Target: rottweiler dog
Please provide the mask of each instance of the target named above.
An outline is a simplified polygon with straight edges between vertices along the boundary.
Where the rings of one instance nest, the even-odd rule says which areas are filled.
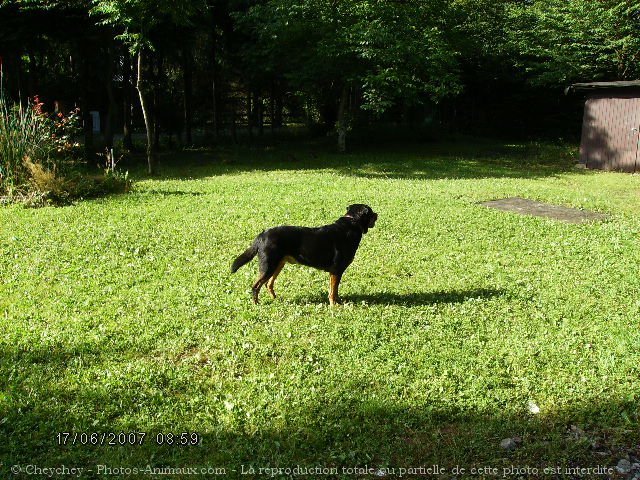
[[[254,303],[258,304],[258,297],[261,287],[266,284],[268,290],[275,299],[274,283],[285,263],[297,263],[325,271],[330,274],[329,301],[332,306],[340,302],[338,294],[339,283],[344,272],[353,260],[363,235],[374,226],[378,216],[369,206],[362,204],[354,204],[347,207],[347,213],[331,224],[316,228],[293,226],[278,226],[264,231],[257,236],[249,248],[235,259],[231,268],[232,273],[250,261],[257,255],[259,262],[259,276],[252,289]]]

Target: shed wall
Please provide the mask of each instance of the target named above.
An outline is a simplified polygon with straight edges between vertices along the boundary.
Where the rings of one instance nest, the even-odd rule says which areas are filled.
[[[640,92],[616,92],[591,93],[588,97],[585,104],[580,152],[580,160],[589,168],[632,172],[640,170],[638,162],[638,149],[640,122]]]

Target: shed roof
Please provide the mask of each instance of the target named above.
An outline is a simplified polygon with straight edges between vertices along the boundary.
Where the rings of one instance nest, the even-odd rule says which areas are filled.
[[[640,89],[640,80],[635,80],[631,81],[624,81],[602,82],[576,83],[571,85],[565,89],[565,95],[574,92],[587,92],[601,90],[636,89]]]

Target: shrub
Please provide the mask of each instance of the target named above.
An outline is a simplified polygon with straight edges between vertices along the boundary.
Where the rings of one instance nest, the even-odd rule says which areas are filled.
[[[47,204],[65,204],[76,198],[93,197],[111,193],[124,193],[132,189],[128,174],[116,171],[113,165],[105,169],[104,175],[89,177],[80,173],[80,163],[75,155],[79,145],[73,141],[73,136],[79,132],[79,113],[77,109],[65,116],[60,113],[52,117],[43,111],[42,104],[36,96],[26,107],[19,104],[11,105],[0,96],[0,194],[13,201],[20,200],[30,206],[41,206]]]
[[[33,164],[39,164],[46,168],[50,167],[52,153],[55,151],[55,142],[51,136],[52,132],[45,116],[39,114],[41,104],[35,99],[34,103],[25,107],[20,104],[11,105],[0,96],[0,191],[5,194],[12,195],[26,189],[31,173],[26,158]]]
[[[29,157],[25,157],[23,162],[29,173],[32,190],[48,198],[53,201],[60,202],[64,201],[69,195],[69,189],[67,185],[68,182],[61,176],[55,173],[55,166],[51,169],[46,169],[42,164],[32,162]]]

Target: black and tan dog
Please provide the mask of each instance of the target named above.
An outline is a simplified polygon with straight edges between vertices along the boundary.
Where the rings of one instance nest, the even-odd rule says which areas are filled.
[[[259,276],[252,289],[254,302],[258,304],[258,297],[261,287],[266,284],[269,292],[275,299],[274,283],[285,263],[297,263],[330,272],[329,301],[331,305],[339,303],[338,288],[343,273],[352,262],[364,233],[374,226],[378,216],[369,206],[362,204],[354,204],[347,207],[347,213],[332,224],[315,228],[292,226],[279,226],[264,231],[255,238],[251,246],[233,261],[231,269],[233,273],[257,256],[259,260]]]

